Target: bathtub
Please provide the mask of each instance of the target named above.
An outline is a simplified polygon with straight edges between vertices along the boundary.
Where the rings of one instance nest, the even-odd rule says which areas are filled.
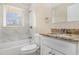
[[[22,48],[20,47],[30,44],[25,40],[22,40],[18,41],[9,42],[8,44],[8,42],[6,43],[0,44],[0,55],[20,55],[21,53],[20,49]]]

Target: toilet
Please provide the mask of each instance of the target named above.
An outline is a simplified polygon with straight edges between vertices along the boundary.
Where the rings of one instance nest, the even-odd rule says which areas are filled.
[[[35,55],[36,54],[38,49],[39,49],[39,46],[36,44],[28,44],[30,45],[23,46],[21,49],[21,54],[24,55]]]

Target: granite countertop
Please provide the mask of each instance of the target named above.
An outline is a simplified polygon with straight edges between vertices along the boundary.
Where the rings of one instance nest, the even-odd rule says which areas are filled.
[[[60,33],[54,34],[48,33],[46,34],[41,34],[41,35],[50,37],[57,38],[64,40],[71,41],[79,42],[79,35],[73,34],[58,34]]]

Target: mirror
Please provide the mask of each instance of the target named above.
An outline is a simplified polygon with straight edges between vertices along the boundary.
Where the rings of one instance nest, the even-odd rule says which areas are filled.
[[[58,5],[53,8],[52,9],[52,23],[57,23],[66,22],[79,21],[79,3],[62,3]]]
[[[79,21],[79,3],[75,3],[77,4],[74,4],[70,6],[67,7],[67,19],[68,23],[70,21]]]

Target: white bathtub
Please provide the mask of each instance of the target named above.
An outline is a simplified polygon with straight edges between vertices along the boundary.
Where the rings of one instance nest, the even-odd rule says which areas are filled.
[[[19,41],[15,41],[13,42],[0,44],[0,55],[20,55],[21,53],[20,49],[21,47],[29,44],[29,43],[25,41],[27,40],[21,40]]]

